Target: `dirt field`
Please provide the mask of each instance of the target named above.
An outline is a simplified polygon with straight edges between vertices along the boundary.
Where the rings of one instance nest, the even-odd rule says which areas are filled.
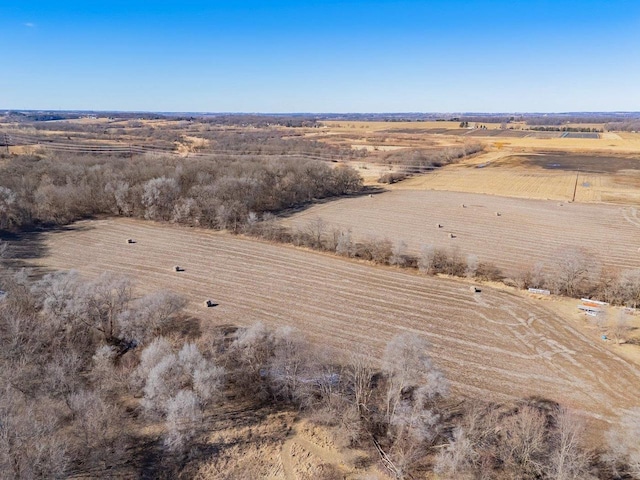
[[[586,153],[623,154],[640,152],[640,133],[625,132],[621,133],[601,133],[598,138],[584,138],[580,133],[563,136],[565,132],[540,132],[529,130],[500,130],[500,123],[482,123],[487,129],[459,129],[459,122],[391,122],[323,121],[325,127],[321,133],[309,131],[309,135],[326,136],[325,140],[331,142],[332,137],[336,140],[344,138],[352,138],[351,143],[361,145],[365,143],[372,145],[376,142],[363,142],[361,137],[383,135],[391,145],[401,145],[397,140],[403,138],[412,138],[411,146],[418,146],[422,140],[443,145],[454,144],[465,139],[481,142],[489,147],[498,142],[506,150],[516,153],[549,150]],[[572,124],[573,127],[603,128],[603,124]]]
[[[338,226],[345,230],[351,229],[356,240],[377,237],[406,241],[410,252],[418,253],[422,245],[459,248],[461,254],[476,254],[480,261],[491,261],[510,274],[539,262],[552,263],[556,252],[568,247],[585,247],[605,265],[622,269],[640,268],[640,213],[638,208],[597,204],[560,203],[553,201],[529,200],[452,192],[397,190],[368,197],[343,199],[312,207],[283,221],[286,225],[303,228],[312,218],[320,217],[330,226]],[[456,238],[449,238],[449,233],[453,233]],[[438,223],[444,227],[437,228]]]
[[[578,319],[563,319],[547,307],[548,303],[510,292],[489,288],[474,294],[466,283],[439,278],[428,278],[406,271],[375,267],[291,247],[273,245],[202,230],[176,227],[131,220],[101,220],[81,222],[64,231],[42,234],[43,256],[31,261],[35,265],[50,269],[77,269],[85,275],[93,276],[107,270],[129,275],[137,281],[140,293],[168,288],[189,298],[188,311],[210,325],[231,324],[246,325],[259,320],[273,326],[291,325],[304,331],[313,341],[337,348],[336,352],[360,349],[378,359],[385,343],[397,333],[407,331],[431,340],[435,360],[445,371],[455,391],[484,398],[502,399],[532,395],[542,395],[586,412],[590,417],[609,420],[636,403],[640,390],[640,370],[617,355]],[[211,309],[203,306],[204,299],[212,299],[220,305]],[[185,272],[173,272],[173,265],[183,265]],[[134,238],[137,243],[127,245],[126,238]]]
[[[393,190],[443,190],[498,195],[521,198],[550,199],[558,201],[597,202],[628,204],[640,204],[640,157],[618,157],[607,155],[592,155],[559,153],[527,155],[514,155],[507,150],[489,152],[423,175],[416,176],[393,186]]]

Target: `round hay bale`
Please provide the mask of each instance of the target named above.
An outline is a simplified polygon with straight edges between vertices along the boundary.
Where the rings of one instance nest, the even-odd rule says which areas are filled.
[[[442,228],[442,225],[438,223],[436,224],[436,228]]]
[[[461,204],[462,208],[466,208],[466,206],[463,202],[463,204]]]
[[[449,233],[448,235],[450,239],[456,238],[456,235],[452,234],[454,233]]]
[[[501,213],[499,212],[495,212],[495,215],[499,217],[500,215],[501,217]]]

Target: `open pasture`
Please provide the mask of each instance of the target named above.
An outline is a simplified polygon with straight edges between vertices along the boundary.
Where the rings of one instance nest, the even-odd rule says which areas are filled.
[[[333,347],[339,352],[360,351],[379,359],[385,343],[397,333],[406,332],[426,337],[432,344],[432,351],[437,363],[444,369],[455,391],[486,399],[503,399],[533,395],[540,395],[582,410],[592,417],[608,420],[635,404],[640,393],[640,371],[608,350],[598,339],[572,320],[560,318],[540,302],[518,294],[486,287],[479,293],[471,292],[467,283],[452,280],[425,277],[406,271],[376,267],[317,253],[235,237],[209,231],[131,220],[99,220],[80,222],[63,231],[41,234],[43,255],[29,262],[45,269],[76,269],[91,278],[107,270],[130,276],[136,281],[140,293],[168,289],[184,295],[189,301],[188,312],[202,320],[202,326],[235,324],[245,325],[260,321],[272,326],[290,325],[303,331],[315,342]],[[202,304],[205,299],[213,299],[219,306],[207,309]],[[172,265],[181,265],[185,271],[175,272]],[[134,244],[127,243],[128,238],[136,239]]]
[[[410,252],[418,254],[421,245],[460,249],[460,254],[475,254],[480,261],[492,262],[508,273],[515,273],[540,261],[551,265],[559,252],[568,248],[586,248],[604,265],[621,269],[640,268],[640,216],[636,207],[532,200],[444,191],[395,190],[370,197],[343,199],[312,207],[285,220],[284,223],[295,228],[303,228],[313,218],[320,217],[329,225],[351,230],[356,241],[374,237],[406,242]],[[456,238],[448,238],[451,232]]]

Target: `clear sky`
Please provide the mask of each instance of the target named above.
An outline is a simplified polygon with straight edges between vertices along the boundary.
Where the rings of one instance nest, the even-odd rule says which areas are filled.
[[[0,109],[71,109],[200,112],[491,112],[640,110],[640,0],[463,0],[348,1],[326,0],[294,1],[276,0],[192,1],[82,0],[37,1],[0,0]]]

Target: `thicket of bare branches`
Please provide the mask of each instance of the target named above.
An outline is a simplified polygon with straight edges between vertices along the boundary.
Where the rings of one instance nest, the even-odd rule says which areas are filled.
[[[0,470],[12,479],[65,478],[74,474],[98,477],[144,471],[140,456],[159,456],[167,476],[187,471],[197,463],[217,410],[230,392],[234,402],[242,399],[257,408],[292,409],[309,414],[313,420],[332,426],[341,449],[359,446],[398,478],[411,478],[433,470],[445,478],[547,478],[552,479],[609,478],[614,474],[638,476],[637,412],[631,412],[612,433],[601,464],[583,444],[582,422],[557,404],[536,399],[500,404],[457,400],[449,391],[447,379],[429,354],[430,346],[420,335],[406,334],[389,339],[380,363],[373,363],[370,352],[355,352],[346,358],[307,342],[300,332],[291,328],[270,329],[260,323],[189,341],[170,328],[180,320],[184,301],[171,293],[136,296],[134,285],[124,278],[107,273],[89,281],[72,272],[52,273],[36,281],[22,270],[3,277],[0,287],[8,293],[0,302]],[[143,435],[144,430],[160,432],[153,440]],[[398,256],[402,246],[394,246],[392,254]]]
[[[246,223],[250,213],[275,212],[307,203],[315,199],[357,192],[362,188],[362,181],[356,171],[346,166],[331,167],[327,162],[304,159],[251,157],[233,158],[188,159],[139,157],[134,160],[85,156],[63,156],[51,154],[47,156],[10,156],[0,167],[0,229],[14,229],[36,225],[63,225],[78,219],[100,214],[130,216],[223,229],[237,230]]]

